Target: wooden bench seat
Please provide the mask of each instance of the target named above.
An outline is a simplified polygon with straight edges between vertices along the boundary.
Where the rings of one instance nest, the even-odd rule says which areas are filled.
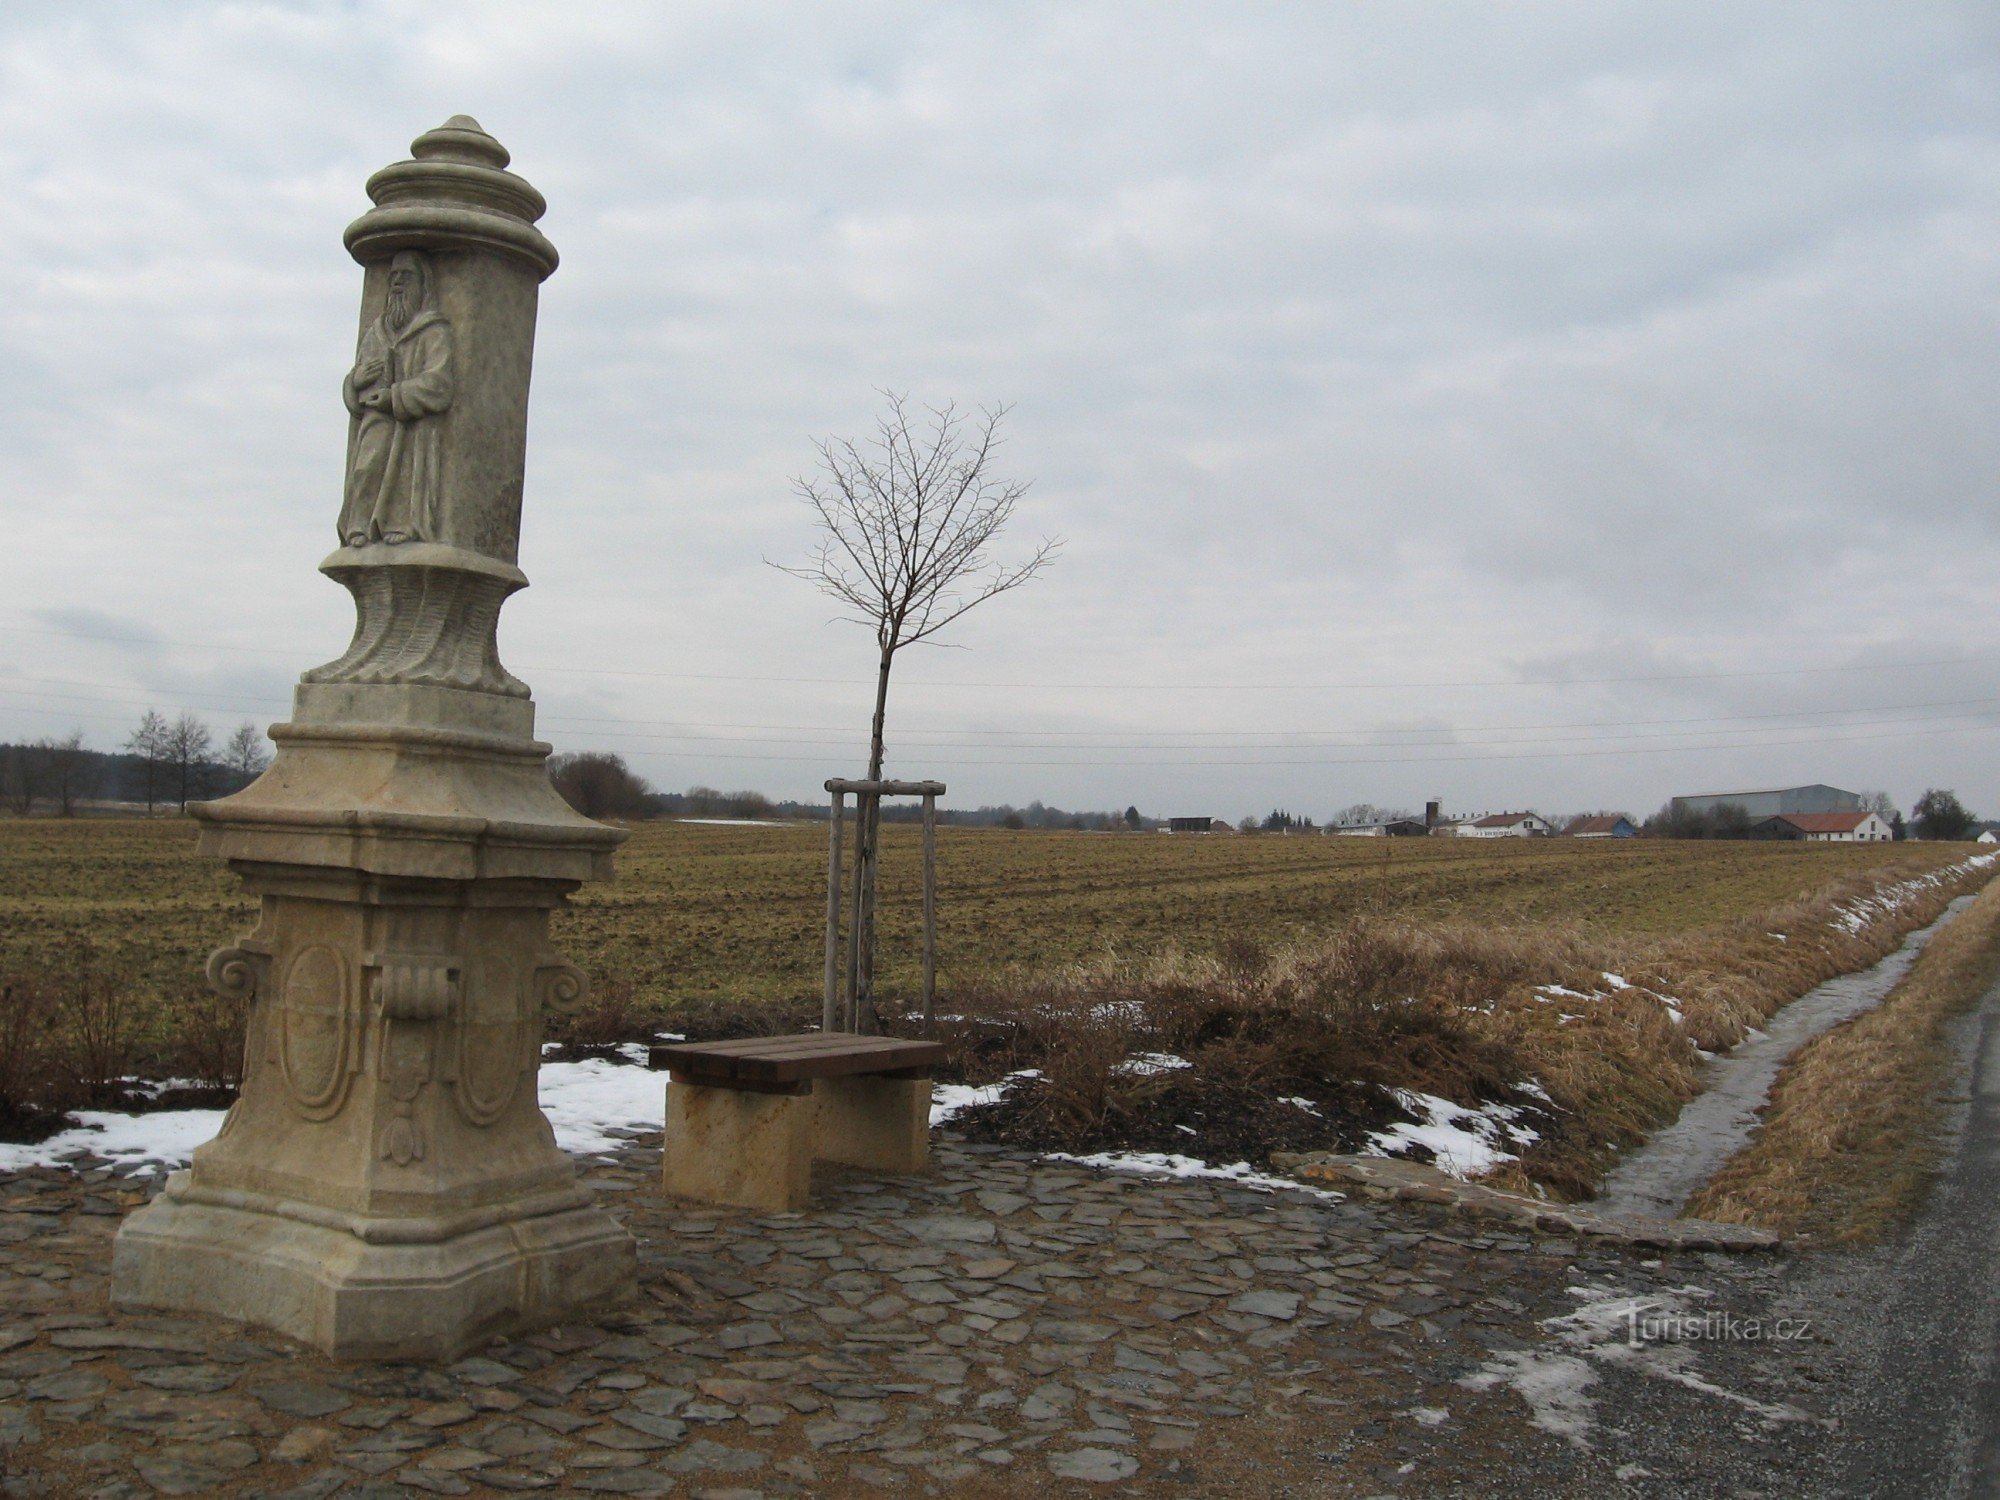
[[[680,1196],[768,1209],[797,1210],[806,1204],[813,1160],[825,1160],[891,1173],[921,1172],[927,1167],[931,1072],[945,1055],[939,1043],[834,1033],[816,1033],[696,1044],[658,1044],[649,1050],[650,1066],[670,1070],[663,1170],[664,1189]]]

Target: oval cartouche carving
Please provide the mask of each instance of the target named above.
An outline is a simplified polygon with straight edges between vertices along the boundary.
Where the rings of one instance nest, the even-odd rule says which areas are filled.
[[[529,1027],[522,1019],[521,977],[513,964],[499,955],[487,954],[472,966],[472,986],[467,995],[464,1019],[457,1034],[458,1053],[454,1093],[461,1115],[472,1125],[485,1127],[497,1120],[512,1101],[524,1071],[533,1064],[540,1024]]]
[[[322,944],[303,948],[290,963],[282,988],[279,1022],[279,1058],[293,1106],[308,1119],[327,1120],[344,1105],[352,1073],[351,1000],[346,962],[335,949]]]

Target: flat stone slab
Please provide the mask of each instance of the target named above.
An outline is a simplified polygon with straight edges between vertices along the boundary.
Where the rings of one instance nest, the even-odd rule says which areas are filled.
[[[93,1167],[0,1175],[0,1227],[20,1204],[54,1231],[0,1242],[0,1489],[32,1477],[51,1495],[250,1494],[344,1500],[415,1494],[849,1495],[1388,1493],[1411,1445],[1425,1443],[1422,1493],[1496,1493],[1489,1475],[1449,1470],[1469,1423],[1490,1434],[1463,1452],[1509,1455],[1548,1437],[1516,1394],[1461,1385],[1487,1359],[1548,1342],[1547,1322],[1574,1312],[1576,1279],[1609,1277],[1637,1292],[1683,1285],[1690,1268],[1610,1244],[1583,1245],[1570,1212],[1537,1203],[1532,1220],[1464,1213],[1426,1174],[1372,1158],[1349,1196],[1102,1172],[943,1139],[923,1177],[822,1169],[800,1212],[690,1207],[660,1194],[657,1133],[579,1163],[638,1242],[640,1295],[634,1302],[434,1364],[339,1362],[279,1335],[221,1320],[109,1312],[105,1280],[115,1219],[87,1212]]]
[[[1578,1234],[1641,1248],[1730,1251],[1766,1251],[1781,1247],[1780,1236],[1755,1227],[1689,1219],[1612,1218],[1575,1205],[1558,1204],[1457,1179],[1429,1164],[1376,1156],[1274,1153],[1273,1166],[1305,1183],[1352,1188],[1377,1199],[1438,1204],[1471,1216],[1501,1219],[1539,1233]]]

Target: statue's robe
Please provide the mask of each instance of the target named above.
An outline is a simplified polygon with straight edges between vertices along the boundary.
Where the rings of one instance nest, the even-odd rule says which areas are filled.
[[[390,328],[386,317],[375,319],[363,333],[354,367],[343,382],[343,399],[353,417],[350,430],[346,493],[338,529],[343,543],[359,533],[371,542],[396,532],[413,541],[441,541],[442,493],[440,414],[449,409],[453,394],[450,323],[434,311],[423,311],[399,331]],[[385,377],[369,384],[356,383],[360,370],[379,361]],[[390,400],[382,410],[363,407],[361,396],[385,390]]]

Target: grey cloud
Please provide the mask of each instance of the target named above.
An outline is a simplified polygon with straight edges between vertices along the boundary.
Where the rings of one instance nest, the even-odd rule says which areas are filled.
[[[1926,660],[1974,650],[1999,555],[1990,248],[2000,227],[1996,20],[1985,8],[1848,3],[1717,8],[1536,3],[1221,11],[1198,5],[548,6],[73,6],[0,15],[0,182],[14,211],[0,255],[0,398],[16,546],[0,560],[0,592],[19,613],[84,606],[146,621],[166,641],[239,641],[324,659],[346,638],[346,598],[310,571],[329,545],[344,422],[333,392],[354,333],[355,270],[338,245],[366,175],[451,111],[479,115],[545,193],[564,264],[543,297],[524,540],[531,588],[502,627],[552,717],[855,725],[865,716],[866,638],[760,559],[796,556],[806,537],[788,488],[815,435],[865,428],[880,386],[1017,405],[1007,463],[1036,480],[1018,530],[1071,539],[1051,578],[964,621],[962,651],[905,662],[891,713],[913,727],[1232,733],[1306,726],[1397,739],[1396,725],[1575,721],[1866,703],[1870,677],[1417,691],[1397,684],[1559,675],[1536,662],[1775,666]],[[1960,780],[1970,801],[2000,801],[1994,740],[1966,735],[1777,751],[1228,771],[974,765],[1015,752],[933,754],[968,800],[1329,809],[1351,801],[1652,805],[1684,779]],[[648,775],[807,789],[830,760],[722,762],[631,741]],[[186,692],[228,679],[218,663],[173,647]],[[1982,677],[1970,667],[1932,670],[1941,700]],[[711,674],[700,678],[594,676],[587,668]]]

